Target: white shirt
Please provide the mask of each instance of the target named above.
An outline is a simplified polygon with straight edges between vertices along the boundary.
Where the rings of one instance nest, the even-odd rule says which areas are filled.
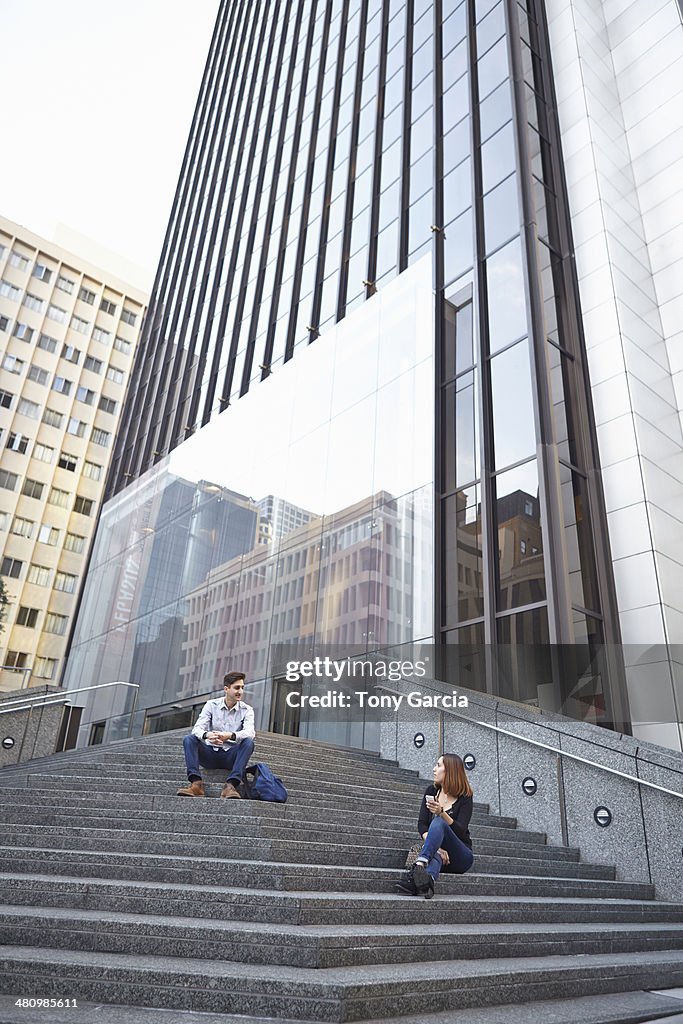
[[[236,737],[235,741],[227,741],[221,745],[224,750],[235,742],[239,743],[246,738],[253,739],[255,735],[253,708],[243,701],[238,701],[231,710],[226,707],[224,696],[206,702],[191,732],[201,740],[204,733],[213,731],[235,733]]]

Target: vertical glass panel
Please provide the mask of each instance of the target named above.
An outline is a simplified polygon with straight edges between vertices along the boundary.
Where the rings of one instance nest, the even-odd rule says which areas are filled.
[[[504,37],[484,55],[478,62],[478,72],[479,94],[482,98],[488,95],[497,86],[508,77],[507,46],[507,41]]]
[[[465,74],[468,68],[468,54],[467,41],[465,39],[453,49],[448,55],[443,58],[442,67],[442,84],[443,92],[447,92],[452,85]]]
[[[553,670],[546,608],[542,607],[513,615],[500,618],[497,623],[498,647],[493,650],[497,665],[498,693],[506,699],[554,710],[557,703],[556,687],[553,678]]]
[[[433,168],[433,153],[431,149],[415,162],[410,169],[410,201],[411,203],[423,196],[426,192],[432,188],[434,179]]]
[[[434,114],[433,110],[429,110],[411,125],[410,140],[411,163],[413,163],[420,157],[432,149],[434,144]]]
[[[498,549],[498,593],[497,608],[501,611],[545,600],[546,592],[544,569],[543,541],[538,492],[538,474],[536,460],[494,477],[494,501]]]
[[[475,7],[475,15],[477,22],[481,21],[496,4],[498,0],[476,0]]]
[[[442,421],[444,462],[444,490],[449,492],[479,478],[478,447],[479,449],[476,374],[471,371],[459,377],[454,383],[447,386],[443,393]]]
[[[450,282],[472,267],[473,261],[472,210],[470,209],[446,226],[444,234],[444,278],[446,282]]]
[[[467,2],[462,2],[456,9],[444,22],[442,28],[442,52],[446,55],[465,37],[467,30]]]
[[[460,491],[443,501],[443,540],[442,549],[444,553],[444,626],[448,627],[479,617],[483,614],[483,574],[481,504],[478,487],[472,487],[465,491]]]
[[[565,530],[565,538],[572,604],[600,613],[600,608],[593,542],[589,511],[586,478],[560,463],[562,501]]]
[[[397,266],[398,252],[399,228],[399,223],[398,219],[382,231],[378,238],[376,280],[380,280],[385,274]]]
[[[490,252],[520,232],[520,217],[517,192],[517,175],[513,174],[484,197],[484,220],[486,253]]]
[[[471,161],[467,158],[443,179],[443,195],[444,223],[449,223],[472,204]]]
[[[451,170],[469,156],[471,147],[470,140],[470,120],[468,116],[443,137],[443,172],[446,176]]]
[[[433,206],[433,197],[430,190],[416,202],[411,205],[409,212],[409,252],[411,253],[421,246],[424,242],[431,238],[431,230]]]
[[[485,141],[512,118],[512,107],[510,83],[505,81],[481,102],[479,109],[481,140]]]
[[[522,263],[521,240],[517,238],[488,259],[486,265],[487,290],[489,321],[489,349],[493,353],[527,333],[526,311],[524,277]]]
[[[443,95],[443,129],[445,134],[469,113],[469,89],[467,76],[463,76]]]
[[[514,137],[512,121],[489,139],[481,148],[482,162],[482,177],[483,191],[487,192],[511,173],[516,167]]]
[[[574,369],[572,361],[562,352],[549,342],[546,349],[550,379],[550,391],[552,406],[554,440],[558,447],[559,458],[579,466],[570,412],[571,392],[571,380],[570,375]]]
[[[491,359],[490,364],[494,454],[495,468],[500,469],[534,455],[536,450],[536,441],[534,421],[534,409],[528,341],[524,340]]]
[[[479,22],[476,29],[477,47],[477,54],[482,55],[498,40],[505,34],[505,16],[503,0]]]
[[[482,692],[490,691],[490,684],[487,679],[485,651],[485,630],[483,621],[447,631],[443,636],[446,645],[438,652],[441,659],[438,678],[446,680],[456,688],[464,688]],[[449,719],[445,722],[446,750],[456,745],[449,741]],[[459,724],[457,719],[452,719],[452,728],[457,729]]]
[[[442,364],[444,382],[452,380],[454,376],[473,366],[476,361],[474,350],[473,309],[471,298],[471,286],[444,301],[445,318],[444,323],[444,344]]]

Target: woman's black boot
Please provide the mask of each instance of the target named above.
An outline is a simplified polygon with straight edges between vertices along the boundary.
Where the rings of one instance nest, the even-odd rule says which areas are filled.
[[[414,879],[414,866],[410,868],[410,869],[396,885],[399,890],[407,894],[415,896],[419,894]]]
[[[433,893],[434,882],[431,876],[427,871],[423,863],[418,862],[414,865],[413,872],[413,880],[417,894],[430,898]]]

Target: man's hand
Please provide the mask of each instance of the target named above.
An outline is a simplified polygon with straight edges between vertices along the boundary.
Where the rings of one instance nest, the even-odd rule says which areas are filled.
[[[222,733],[217,731],[212,731],[207,733],[206,740],[210,745],[222,745],[224,741],[224,737],[227,737],[229,734]]]

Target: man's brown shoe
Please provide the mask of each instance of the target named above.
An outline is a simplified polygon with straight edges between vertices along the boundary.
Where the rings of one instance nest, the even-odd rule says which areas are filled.
[[[233,798],[242,799],[239,793],[232,783],[229,782],[225,784],[221,793],[221,798]]]
[[[194,779],[188,786],[177,791],[177,795],[193,797],[205,797],[205,789],[203,781],[200,779]]]

